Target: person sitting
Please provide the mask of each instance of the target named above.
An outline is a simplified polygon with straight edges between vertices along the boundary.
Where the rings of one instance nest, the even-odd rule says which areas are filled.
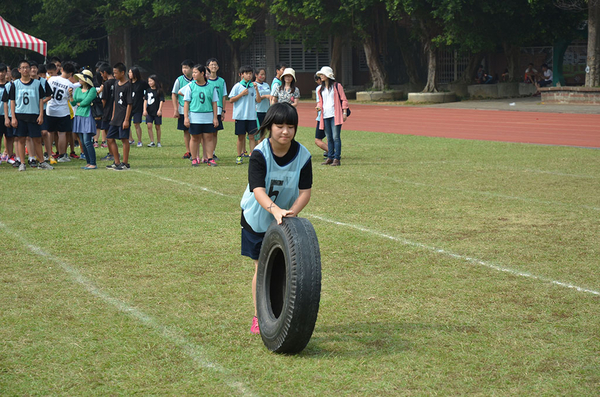
[[[510,79],[509,71],[507,67],[503,73],[502,73],[501,77],[501,81],[504,82],[508,82]]]
[[[543,87],[551,86],[553,82],[553,74],[552,70],[549,69],[547,64],[543,64],[542,67],[543,78],[538,82],[537,86],[538,88]]]
[[[530,84],[536,84],[538,72],[534,67],[534,63],[529,63],[524,76],[524,82]]]
[[[477,71],[475,82],[478,84],[489,84],[492,82],[493,78],[485,72],[482,65],[480,65]]]

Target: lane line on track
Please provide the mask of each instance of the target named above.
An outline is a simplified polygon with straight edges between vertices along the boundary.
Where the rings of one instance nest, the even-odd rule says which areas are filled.
[[[208,359],[202,347],[185,337],[178,329],[160,324],[157,320],[138,309],[104,291],[90,280],[81,274],[78,269],[70,265],[65,261],[45,251],[40,247],[32,244],[19,234],[10,229],[7,225],[0,221],[0,230],[18,240],[32,253],[56,264],[71,277],[73,281],[81,286],[88,292],[110,306],[138,321],[158,334],[167,341],[177,346],[201,368],[219,373],[227,386],[243,395],[254,395],[242,382],[235,380],[228,369]]]
[[[531,279],[574,290],[581,292],[600,296],[600,291],[590,289],[582,287],[569,283],[556,280],[526,272],[502,266],[476,258],[459,254],[443,249],[399,237],[395,237],[387,234],[358,225],[336,221],[314,214],[303,212],[306,217],[316,219],[324,222],[346,227],[401,243],[410,246],[426,250],[456,259],[465,262],[485,267],[493,270]],[[137,171],[136,172],[174,183],[211,193],[216,193],[222,196],[241,199],[241,197],[220,193],[204,187],[163,177],[152,173]]]

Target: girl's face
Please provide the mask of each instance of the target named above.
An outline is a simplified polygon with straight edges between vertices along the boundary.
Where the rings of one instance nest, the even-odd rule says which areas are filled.
[[[266,77],[265,71],[261,69],[257,75],[257,81],[261,83],[263,83],[265,81]]]
[[[326,82],[330,79],[328,79],[327,76],[323,75],[319,75],[319,76],[321,80],[321,82]]]
[[[270,139],[272,144],[275,142],[282,146],[287,146],[291,145],[291,140],[295,137],[296,129],[295,125],[289,124],[273,124],[271,127],[271,134]]]
[[[133,80],[133,73],[130,69],[128,72],[128,76],[130,80]]]
[[[193,79],[197,81],[202,82],[204,81],[204,73],[200,72],[198,69],[194,68],[192,74]]]
[[[148,81],[148,85],[153,89],[154,89],[156,85],[155,81],[151,78],[149,78]]]
[[[285,83],[290,84],[292,83],[293,79],[294,78],[290,75],[285,75],[284,78]]]

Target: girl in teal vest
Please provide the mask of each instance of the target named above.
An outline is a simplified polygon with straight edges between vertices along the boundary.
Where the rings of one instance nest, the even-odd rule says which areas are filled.
[[[253,151],[249,161],[248,178],[249,182],[241,201],[242,215],[241,219],[242,233],[242,255],[250,257],[256,266],[252,284],[252,292],[255,310],[251,331],[254,335],[259,333],[256,311],[256,273],[261,245],[268,226],[274,220],[280,225],[283,217],[295,217],[308,204],[311,195],[312,179],[311,153],[302,145],[294,140],[298,124],[298,115],[296,109],[288,103],[277,103],[270,107],[259,131],[261,139],[267,134],[268,138],[261,141]]]

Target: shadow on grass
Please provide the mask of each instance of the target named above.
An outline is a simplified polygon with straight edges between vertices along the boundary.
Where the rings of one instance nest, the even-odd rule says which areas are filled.
[[[423,338],[426,334],[433,338],[440,333],[478,333],[476,327],[412,323],[363,322],[359,323],[330,325],[317,325],[310,342],[301,355],[308,356],[329,356],[327,355],[350,357],[363,356],[361,357],[376,356],[384,354],[395,354],[407,351],[413,350],[416,340],[427,341]]]

